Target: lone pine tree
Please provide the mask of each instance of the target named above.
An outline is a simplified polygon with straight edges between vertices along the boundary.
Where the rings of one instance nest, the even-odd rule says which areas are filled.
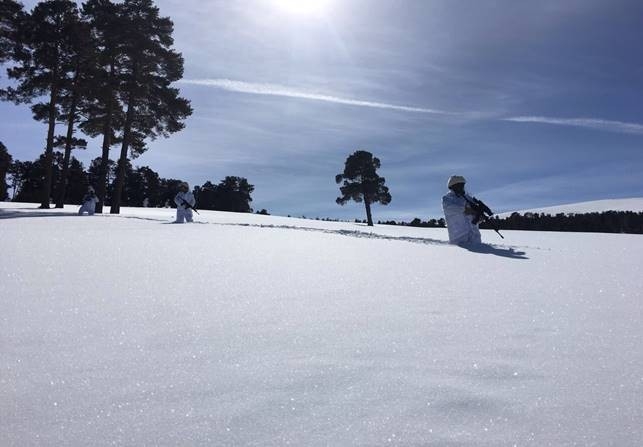
[[[359,203],[363,201],[365,205],[368,226],[373,226],[373,222],[371,210],[371,204],[377,202],[386,205],[390,202],[392,198],[388,188],[385,184],[385,178],[378,176],[377,171],[381,165],[379,159],[373,156],[370,152],[358,150],[346,159],[344,171],[336,176],[336,184],[343,183],[340,189],[342,196],[336,199],[336,203],[343,205],[351,200]]]

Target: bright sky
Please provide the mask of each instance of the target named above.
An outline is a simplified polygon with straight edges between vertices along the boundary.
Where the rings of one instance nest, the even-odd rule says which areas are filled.
[[[390,0],[158,0],[161,13],[175,22],[175,46],[185,57],[185,76],[179,87],[195,108],[185,130],[166,140],[151,141],[149,151],[132,163],[151,167],[164,177],[186,179],[191,185],[220,180],[227,175],[244,176],[255,186],[253,207],[275,214],[314,217],[364,218],[363,204],[350,203],[341,207],[334,202],[340,191],[333,178],[342,171],[346,157],[357,149],[368,150],[381,159],[381,171],[394,199],[387,207],[374,207],[374,220],[441,217],[440,201],[450,174],[463,174],[468,180],[468,189],[498,212],[601,199],[643,196],[643,59],[641,55],[643,3],[636,0],[544,0],[540,1]],[[17,160],[35,159],[44,147],[46,127],[32,120],[28,108],[0,103],[0,138]],[[100,155],[99,141],[75,155],[85,162]],[[37,2],[25,1],[29,9]]]

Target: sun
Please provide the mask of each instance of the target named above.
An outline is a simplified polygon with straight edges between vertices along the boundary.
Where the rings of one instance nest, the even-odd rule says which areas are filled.
[[[292,15],[313,17],[314,16],[321,16],[328,12],[331,0],[273,0],[276,7],[284,12]]]

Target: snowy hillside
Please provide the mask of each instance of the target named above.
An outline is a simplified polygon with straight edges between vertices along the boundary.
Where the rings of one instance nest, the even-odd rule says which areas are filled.
[[[518,210],[517,213],[524,214],[528,212],[534,213],[554,215],[561,213],[567,214],[571,213],[578,214],[597,212],[616,211],[622,211],[643,212],[643,198],[627,198],[623,199],[610,199],[559,205],[555,206],[522,210]],[[511,212],[499,214],[500,217],[510,216]]]
[[[0,396],[0,446],[382,446],[506,446],[643,446],[643,265],[643,236],[619,234],[504,232],[504,241],[491,231],[483,231],[484,248],[472,251],[447,244],[447,230],[324,222],[269,216],[201,211],[194,224],[172,225],[173,209],[124,209],[122,215],[75,216],[76,206],[60,210],[36,210],[33,205],[1,203],[0,208]]]

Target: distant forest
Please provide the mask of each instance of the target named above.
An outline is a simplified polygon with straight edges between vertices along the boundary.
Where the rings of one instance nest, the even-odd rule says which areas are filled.
[[[125,176],[121,193],[121,202],[122,206],[145,207],[176,207],[173,200],[181,180],[163,178],[148,166],[134,167],[127,161],[125,168]],[[38,202],[43,187],[44,175],[43,156],[34,161],[12,161],[0,147],[0,170],[7,174],[8,183],[3,182],[4,176],[0,174],[0,200],[6,200],[10,195],[15,202]],[[200,186],[194,186],[193,191],[198,200],[197,207],[201,209],[240,212],[253,212],[250,203],[254,187],[243,177],[227,176],[217,184],[209,181]],[[62,189],[63,154],[56,152],[53,158],[52,168],[51,189],[55,196],[64,193],[64,203],[80,205],[88,187],[98,181],[100,166],[102,161],[100,157],[93,160],[87,170],[82,163],[72,156],[68,168],[67,188]],[[115,189],[115,181],[117,174],[117,162],[108,160],[107,185],[104,199],[107,204],[112,202]],[[266,209],[259,212],[267,215]]]
[[[574,232],[628,233],[633,234],[643,234],[643,212],[621,211],[607,211],[578,214],[570,213],[559,213],[555,215],[532,213],[519,214],[514,212],[508,217],[500,219],[496,217],[480,224],[480,228],[491,229],[496,228],[502,230],[522,230],[545,231]]]
[[[541,231],[621,233],[638,234],[643,234],[643,212],[619,211],[606,211],[580,214],[568,213],[559,213],[555,215],[532,213],[521,214],[516,212],[505,218],[496,217],[480,223],[480,228],[485,229],[512,230]],[[416,217],[411,222],[379,221],[378,224],[433,228],[446,227],[444,218],[422,221]]]

